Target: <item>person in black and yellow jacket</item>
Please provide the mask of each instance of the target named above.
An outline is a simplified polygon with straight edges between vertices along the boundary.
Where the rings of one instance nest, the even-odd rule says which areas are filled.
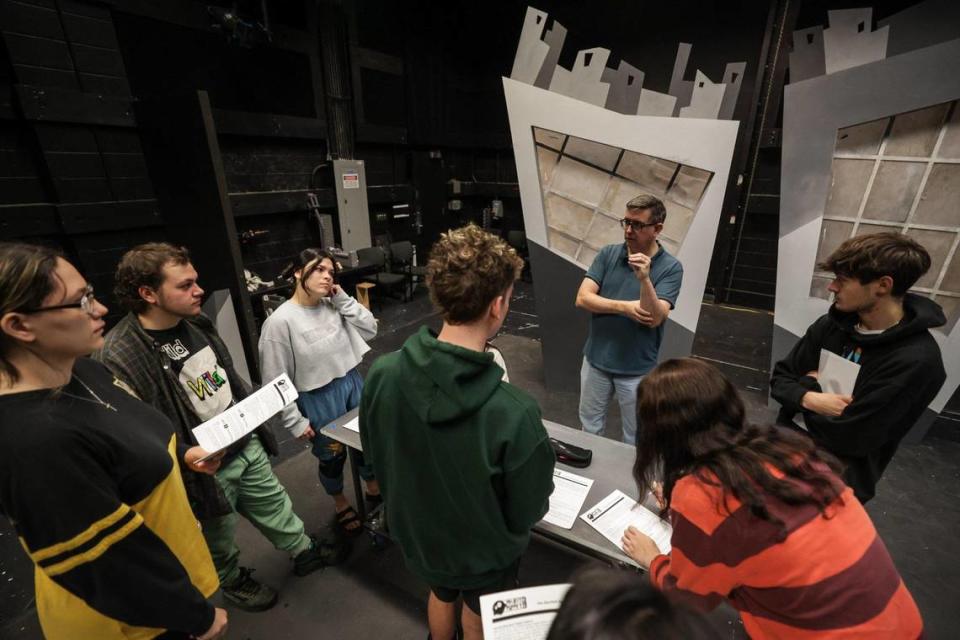
[[[0,509],[11,521],[35,567],[36,602],[43,633],[49,640],[84,638],[108,639],[197,638],[208,640],[224,636],[227,614],[207,600],[218,588],[217,574],[187,499],[177,462],[174,426],[165,416],[141,402],[101,364],[82,357],[102,345],[105,309],[95,298],[92,289],[72,265],[47,248],[0,243]],[[203,457],[200,448],[189,455]]]

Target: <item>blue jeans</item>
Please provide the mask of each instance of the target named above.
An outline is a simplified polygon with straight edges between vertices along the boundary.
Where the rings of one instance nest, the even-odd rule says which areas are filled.
[[[610,374],[591,365],[584,356],[581,372],[581,391],[579,407],[579,415],[583,430],[596,435],[603,435],[607,410],[611,397],[615,393],[620,407],[622,419],[623,442],[633,445],[636,441],[637,420],[636,413],[637,389],[644,376],[630,376]]]
[[[345,445],[321,434],[320,429],[359,405],[363,386],[362,378],[354,368],[341,378],[335,379],[323,387],[301,393],[296,401],[300,411],[309,421],[316,434],[313,440],[312,453],[319,459],[319,479],[327,495],[338,495],[343,493],[343,468],[347,457]],[[372,466],[364,464],[362,454],[358,454],[359,472],[364,481],[374,479]]]

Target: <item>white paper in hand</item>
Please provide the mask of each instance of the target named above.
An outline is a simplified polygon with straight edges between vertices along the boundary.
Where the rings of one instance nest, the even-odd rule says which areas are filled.
[[[623,535],[628,527],[632,526],[651,538],[663,554],[668,554],[671,550],[672,526],[619,490],[615,490],[594,507],[580,517],[620,549]]]
[[[226,448],[258,427],[298,397],[298,392],[285,372],[249,396],[211,419],[199,425],[192,430],[200,447],[212,454]]]
[[[821,349],[818,373],[818,381],[823,392],[852,396],[856,382],[861,366],[825,349]]]

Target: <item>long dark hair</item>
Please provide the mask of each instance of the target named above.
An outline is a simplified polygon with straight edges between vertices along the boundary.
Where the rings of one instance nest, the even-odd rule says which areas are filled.
[[[642,495],[662,473],[666,513],[674,486],[681,477],[693,473],[701,482],[721,487],[726,505],[726,495],[733,495],[757,517],[783,526],[783,522],[768,510],[767,499],[773,498],[789,505],[815,504],[821,513],[842,493],[843,485],[838,476],[842,467],[837,459],[816,447],[805,435],[780,428],[748,424],[743,402],[734,386],[713,366],[698,359],[684,358],[665,361],[645,377],[638,390],[638,420],[641,425],[638,436],[634,476]],[[771,472],[772,468],[783,474],[779,478]]]
[[[297,271],[301,272],[298,284],[307,294],[312,293],[306,286],[306,282],[311,274],[318,269],[323,259],[329,259],[333,266],[334,281],[336,281],[336,276],[339,271],[339,267],[337,261],[328,251],[317,248],[309,248],[302,250],[294,259],[290,272],[292,276]]]

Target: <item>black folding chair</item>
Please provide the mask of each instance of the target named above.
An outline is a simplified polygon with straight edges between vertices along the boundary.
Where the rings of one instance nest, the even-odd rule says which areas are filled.
[[[399,273],[394,273],[387,270],[387,256],[383,249],[379,247],[370,247],[356,250],[360,261],[370,263],[376,266],[377,272],[370,276],[363,278],[364,281],[373,283],[380,287],[381,285],[386,293],[400,288],[403,301],[406,302],[406,275]]]
[[[426,266],[413,264],[413,244],[409,241],[401,241],[390,244],[391,266],[404,274],[407,280],[407,299],[412,299],[414,276],[419,283],[424,280],[426,275]]]

